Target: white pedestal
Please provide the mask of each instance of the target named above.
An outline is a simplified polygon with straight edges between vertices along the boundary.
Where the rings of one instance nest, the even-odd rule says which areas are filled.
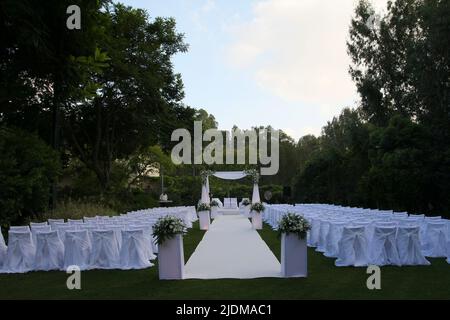
[[[217,217],[218,213],[218,207],[214,206],[212,207],[211,208],[211,219],[215,219]]]
[[[184,257],[183,240],[182,235],[176,235],[174,238],[168,239],[159,245],[158,261],[159,277],[160,280],[166,280],[183,279],[184,275]]]
[[[281,240],[281,273],[283,277],[307,277],[307,246],[306,239],[301,239],[295,234],[287,234],[283,233]]]
[[[198,211],[200,229],[203,230],[207,230],[209,229],[210,221],[210,212],[208,211],[200,211],[199,213]]]
[[[261,213],[253,212],[251,213],[252,221],[252,225],[254,229],[258,230],[262,229],[262,215]]]

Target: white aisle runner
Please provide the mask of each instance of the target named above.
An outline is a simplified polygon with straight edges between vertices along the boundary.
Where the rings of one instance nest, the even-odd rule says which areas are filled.
[[[193,278],[202,279],[237,278],[237,279],[271,277],[281,277],[281,267],[279,262],[273,253],[259,235],[256,230],[252,229],[250,221],[246,218],[240,215],[227,215],[225,216],[218,216],[211,225],[185,266],[185,279]]]

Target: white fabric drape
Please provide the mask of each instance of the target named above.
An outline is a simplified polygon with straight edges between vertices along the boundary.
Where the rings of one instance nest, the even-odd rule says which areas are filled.
[[[244,171],[219,171],[221,172],[216,172],[213,174],[214,176],[222,179],[231,180],[235,180],[243,178],[247,175]]]
[[[253,186],[252,203],[256,203],[261,201],[260,200],[259,187],[257,183],[256,182]]]
[[[209,182],[209,178],[207,175],[206,180],[206,191],[209,199],[210,191]]]
[[[6,259],[7,247],[4,240],[3,236],[0,228],[0,270],[3,265],[3,264]]]
[[[65,236],[64,245],[65,249],[64,264],[64,269],[66,269],[72,265],[76,265],[82,270],[88,269],[89,265],[89,260],[92,248],[88,232],[88,230],[78,230],[74,231],[69,231],[65,232]]]
[[[58,231],[48,231],[50,232],[43,231],[39,232],[39,230],[36,234],[36,248],[35,263],[34,270],[40,270],[44,271],[55,270],[59,270],[63,267],[64,261],[64,246],[58,235]]]
[[[146,250],[148,244],[145,242],[147,241],[144,235],[144,230],[122,230],[122,246],[120,252],[121,269],[139,269],[148,268],[154,265],[148,261],[148,254]]]
[[[34,266],[35,251],[35,247],[32,241],[31,235],[31,231],[19,231],[9,230],[8,242],[7,255],[3,268],[5,272],[18,273],[22,273],[27,272],[32,270]]]
[[[206,203],[208,204],[210,203],[209,198],[208,191],[207,193],[206,185],[202,185],[202,189],[201,200],[202,203]]]

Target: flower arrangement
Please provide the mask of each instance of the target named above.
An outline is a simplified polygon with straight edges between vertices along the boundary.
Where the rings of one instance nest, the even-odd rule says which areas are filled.
[[[218,207],[219,205],[218,201],[216,200],[212,200],[210,204],[211,207]]]
[[[200,203],[197,208],[197,209],[198,212],[203,211],[210,211],[210,209],[211,209],[209,204],[205,203]]]
[[[242,202],[243,207],[244,206],[247,206],[251,204],[249,200],[248,199],[244,199]]]
[[[290,233],[297,234],[300,239],[304,239],[307,235],[307,231],[311,229],[311,225],[303,216],[288,212],[287,214],[283,216],[279,223],[278,230],[279,237],[283,233],[289,234]]]
[[[255,169],[247,169],[249,170],[244,170],[244,173],[252,177],[252,180],[254,184],[257,184],[259,181],[259,172]]]
[[[258,202],[251,205],[251,211],[253,211],[259,213],[265,210],[265,209],[264,205],[260,202]]]
[[[187,230],[186,226],[183,221],[183,220],[179,218],[174,216],[169,215],[164,217],[159,218],[152,228],[153,230],[153,235],[155,238],[155,240],[158,245],[162,244],[165,240],[173,238],[176,234],[186,234]]]
[[[202,185],[206,185],[206,181],[207,177],[214,174],[215,172],[216,171],[208,170],[204,170],[200,172],[201,179],[202,181]]]

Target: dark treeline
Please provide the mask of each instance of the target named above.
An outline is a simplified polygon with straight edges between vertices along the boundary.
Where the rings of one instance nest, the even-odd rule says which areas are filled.
[[[176,128],[192,129],[194,120],[203,120],[203,130],[218,126],[213,115],[183,104],[184,92],[181,75],[175,72],[171,60],[174,55],[189,50],[172,18],[151,18],[146,11],[103,0],[46,0],[2,0],[0,6],[0,222],[4,225],[42,218],[49,207],[57,211],[67,199],[76,199],[81,204],[96,202],[95,212],[102,208],[120,211],[155,206],[161,191],[160,170],[164,172],[165,190],[176,204],[196,204],[200,195],[200,165],[173,165],[170,159],[171,133]],[[450,215],[450,72],[449,68],[450,2],[434,0],[397,0],[389,4],[386,15],[373,28],[367,23],[374,12],[367,1],[360,1],[351,22],[347,53],[352,57],[350,72],[360,95],[360,105],[346,110],[326,124],[320,137],[304,136],[297,142],[284,133],[280,134],[280,170],[276,176],[261,177],[262,198],[273,202],[321,202]],[[233,196],[251,195],[251,178],[235,183],[225,182],[212,178],[211,183],[215,196],[225,196],[229,191]],[[82,8],[81,30],[68,30],[66,7],[75,3]],[[283,185],[292,187],[293,197],[282,197]],[[241,170],[247,166],[237,165],[224,168]],[[220,165],[209,169],[223,169]]]
[[[350,72],[360,95],[360,106],[354,110],[346,109],[325,126],[319,139],[311,136],[303,137],[299,142],[300,162],[295,183],[296,201],[313,202],[325,202],[347,205],[401,210],[450,216],[450,2],[434,0],[398,0],[389,4],[387,12],[373,28],[366,23],[373,12],[368,1],[361,1],[357,7],[355,16],[351,22],[348,52],[352,60]]]

